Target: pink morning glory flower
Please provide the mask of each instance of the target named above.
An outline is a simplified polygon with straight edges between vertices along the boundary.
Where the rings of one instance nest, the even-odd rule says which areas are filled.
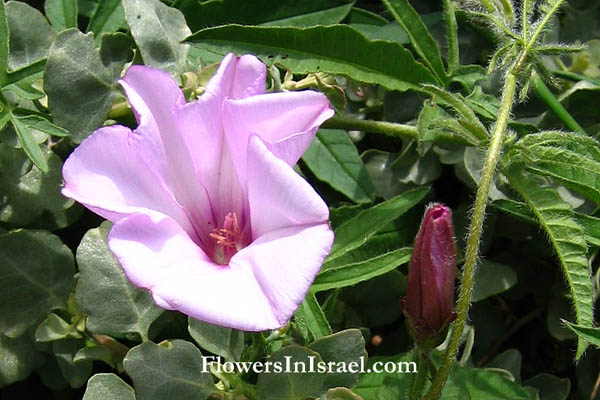
[[[113,222],[108,243],[132,284],[150,291],[156,303],[165,309],[178,310],[194,318],[220,325],[244,330],[257,331],[280,327],[287,322],[303,299],[333,242],[333,234],[328,224],[328,207],[311,186],[292,169],[311,142],[320,124],[333,115],[326,97],[314,91],[266,93],[266,68],[256,57],[248,55],[237,57],[231,54],[225,57],[199,100],[187,103],[179,87],[167,72],[144,66],[131,66],[120,82],[140,124],[134,131],[119,125],[101,128],[84,140],[65,162],[63,194]]]

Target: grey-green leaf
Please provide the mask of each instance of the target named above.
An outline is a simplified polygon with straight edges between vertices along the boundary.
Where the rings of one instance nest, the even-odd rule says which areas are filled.
[[[82,400],[135,400],[135,394],[133,389],[119,377],[112,373],[100,373],[92,376],[88,381],[86,390]]]
[[[42,321],[50,311],[66,307],[66,300],[73,284],[73,275],[75,271],[72,253],[60,240],[57,236],[45,231],[38,231],[18,230],[0,235],[0,332],[10,337],[18,337],[31,327]]]
[[[18,226],[28,225],[45,215],[47,221],[49,216],[59,219],[70,206],[74,203],[60,194],[61,178],[62,161],[58,156],[48,149],[44,149],[43,156],[48,166],[48,172],[44,173],[38,168],[34,166],[24,153],[18,149],[14,149],[4,144],[0,144],[0,191],[4,194],[0,199],[0,221]]]
[[[400,216],[424,199],[425,195],[429,192],[429,187],[421,187],[419,188],[407,191],[400,195],[361,212],[355,217],[347,221],[338,227],[335,231],[335,241],[327,261],[331,261],[347,252],[356,248],[363,244],[373,235],[387,224]]]
[[[80,271],[80,275],[75,292],[77,303],[82,311],[88,315],[86,327],[90,332],[119,336],[129,333],[134,333],[143,340],[148,340],[148,330],[152,322],[164,311],[155,305],[150,294],[133,286],[126,278],[121,267],[108,248],[106,240],[110,227],[109,223],[105,222],[98,228],[92,229],[86,233],[77,250],[77,260]]]
[[[476,273],[475,284],[472,296],[472,301],[475,302],[482,300],[495,294],[501,293],[509,289],[517,283],[517,275],[513,269],[506,265],[488,260],[484,260],[480,265]]]
[[[244,332],[230,328],[223,327],[211,324],[188,317],[188,331],[192,337],[201,348],[215,354],[223,357],[227,360],[239,360],[244,349]]]
[[[339,366],[343,366],[349,370],[341,372],[337,372],[328,373],[324,383],[325,389],[340,387],[353,387],[358,383],[359,371],[360,366],[366,364],[366,360],[368,356],[365,347],[365,341],[361,332],[359,329],[348,329],[319,339],[310,344],[308,348],[318,353],[325,363],[334,363]],[[349,371],[351,369],[357,372]]]
[[[43,364],[44,360],[42,353],[37,350],[28,335],[24,335],[16,339],[10,338],[0,333],[0,388],[11,384],[12,383],[26,379],[35,369]]]
[[[355,146],[345,131],[321,129],[305,153],[302,158],[308,167],[315,175],[319,179],[330,184],[335,189],[346,195],[350,199],[358,203],[374,201],[374,190],[372,182]]]
[[[92,371],[92,361],[87,359],[75,361],[74,358],[78,351],[80,349],[85,346],[85,340],[81,339],[66,339],[53,342],[52,345],[52,351],[55,355],[60,369],[65,379],[74,389],[84,385]]]
[[[541,373],[529,379],[523,383],[526,386],[531,386],[539,390],[539,400],[566,400],[569,395],[571,386],[569,378],[562,378],[546,373]]]
[[[416,61],[410,52],[397,43],[382,41],[369,41],[356,29],[343,25],[321,26],[308,28],[262,27],[228,25],[226,26],[204,29],[194,34],[187,40],[205,49],[224,54],[231,52],[238,54],[254,53],[269,65],[280,64],[296,73],[324,72],[334,74],[341,74],[362,82],[381,85],[390,90],[418,89],[421,83],[436,83],[435,78],[424,66]]]
[[[283,348],[272,355],[269,360],[274,364],[276,363],[284,367],[287,359],[292,360],[299,365],[304,365],[307,371],[304,373],[296,373],[287,371],[279,373],[273,372],[260,374],[258,378],[256,389],[258,398],[262,400],[303,400],[316,397],[320,392],[327,375],[316,371],[308,373],[311,357],[315,366],[319,362],[323,361],[318,353],[307,348],[295,345],[291,345]]]
[[[573,219],[573,212],[570,206],[562,200],[554,189],[547,187],[542,187],[536,179],[514,168],[509,173],[508,177],[514,188],[520,193],[535,215],[548,236],[558,257],[571,294],[577,323],[584,326],[592,326],[594,321],[593,312],[593,291],[590,276],[591,272],[586,255],[587,249],[583,229]],[[587,342],[579,338],[576,358],[579,359],[587,347]]]
[[[45,70],[44,89],[48,96],[49,107],[55,123],[69,131],[73,141],[79,142],[104,123],[113,100],[113,92],[119,75],[115,76],[110,70],[105,67],[95,46],[92,35],[84,35],[76,29],[69,29],[59,33],[51,48]]]
[[[160,345],[151,342],[147,342],[135,347],[129,351],[123,362],[125,370],[133,380],[137,400],[163,400],[168,398],[181,399],[205,399],[212,393],[217,391],[213,384],[211,376],[208,370],[208,365],[204,365],[200,350],[190,342],[178,339],[170,342],[164,342]]]
[[[81,338],[81,333],[76,330],[74,326],[69,324],[55,313],[50,313],[44,322],[41,323],[36,330],[35,335],[36,342],[48,342],[62,339]]]
[[[184,73],[187,65],[187,57],[189,45],[180,42],[191,34],[183,15],[179,10],[169,7],[158,0],[123,0],[123,5],[125,12],[125,16],[133,37],[140,51],[145,64],[173,72]]]
[[[55,30],[59,32],[69,28],[74,28],[78,26],[77,22],[78,12],[78,4],[77,0],[46,0],[44,7],[46,15]]]
[[[10,36],[10,51],[8,59],[8,69],[15,70],[21,68],[47,56],[50,47],[55,36],[55,32],[47,22],[41,12],[27,4],[19,1],[10,1],[5,4],[6,14]]]

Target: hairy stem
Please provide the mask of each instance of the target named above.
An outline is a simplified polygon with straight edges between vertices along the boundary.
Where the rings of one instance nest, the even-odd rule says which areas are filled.
[[[453,326],[449,344],[446,351],[442,364],[429,390],[422,399],[433,400],[438,398],[448,377],[457,354],[461,337],[468,314],[474,282],[474,278],[479,252],[479,248],[488,197],[502,146],[505,132],[509,119],[515,95],[517,83],[517,74],[514,70],[506,76],[503,92],[500,112],[493,132],[490,145],[487,152],[480,183],[478,188],[467,240],[467,245],[460,292],[457,304],[457,316]]]
[[[427,378],[429,369],[428,369],[426,361],[426,354],[422,353],[422,350],[417,347],[413,351],[413,360],[417,365],[417,374],[413,375],[409,393],[408,394],[408,400],[416,400],[420,398],[425,387],[425,383]]]
[[[459,66],[459,51],[457,33],[458,35],[458,30],[455,12],[455,4],[450,0],[443,0],[444,10],[444,16],[446,27],[446,33],[448,45],[448,54],[447,58],[448,68],[448,74],[452,75]]]
[[[332,129],[355,130],[359,130],[371,133],[380,134],[395,137],[402,136],[406,136],[414,138],[418,138],[418,131],[416,127],[411,125],[393,123],[381,121],[364,120],[342,117],[333,117],[322,124],[322,128]]]

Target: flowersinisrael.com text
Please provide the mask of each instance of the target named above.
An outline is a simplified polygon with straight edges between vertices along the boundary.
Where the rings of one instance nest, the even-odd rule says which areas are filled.
[[[202,356],[202,372],[207,373],[213,371],[219,373],[246,373],[253,372],[257,374],[264,373],[372,373],[417,373],[417,366],[415,362],[395,361],[377,361],[367,368],[365,357],[361,357],[359,361],[347,362],[339,361],[331,361],[327,362],[317,359],[316,356],[309,356],[305,359],[300,361],[294,361],[292,356],[284,356],[284,360],[280,361],[251,362],[229,361],[222,362],[221,357],[211,356]]]

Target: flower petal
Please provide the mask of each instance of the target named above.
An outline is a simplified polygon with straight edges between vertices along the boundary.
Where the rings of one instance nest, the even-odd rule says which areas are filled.
[[[275,155],[285,161],[291,166],[295,165],[298,160],[311,143],[318,128],[325,120],[333,116],[333,112],[326,97],[320,93],[312,91],[296,92],[271,93],[238,100],[226,100],[223,105],[223,121],[228,147],[233,155],[233,161],[241,181],[245,183],[246,150],[249,137],[254,134],[259,135]]]
[[[195,228],[201,230],[201,237],[206,236],[214,227],[215,222],[212,215],[210,201],[205,189],[196,177],[194,165],[188,148],[174,116],[175,110],[186,104],[183,94],[169,73],[153,68],[144,66],[131,66],[120,82],[139,119],[140,125],[135,132],[141,140],[158,147],[162,143],[163,157],[157,149],[155,156],[164,158],[167,162],[160,167],[160,174],[169,185],[178,202],[183,206],[193,222]],[[144,148],[149,146],[139,145]],[[146,156],[151,157],[149,152]]]
[[[257,136],[253,136],[250,140],[248,147],[248,161],[247,165],[248,183],[248,196],[251,219],[252,233],[253,238],[257,238],[267,233],[278,229],[300,225],[309,225],[327,222],[329,215],[329,211],[326,204],[308,183],[301,177],[286,163],[275,156]]]
[[[282,325],[274,315],[272,307],[257,281],[249,264],[241,263],[230,266],[216,265],[189,238],[177,223],[169,218],[159,217],[137,214],[117,222],[109,235],[109,247],[121,264],[128,278],[137,286],[150,290],[157,304],[163,308],[180,311],[195,318],[211,323],[243,330],[257,331],[275,328]]]
[[[146,163],[139,156],[129,141],[133,135],[128,128],[121,126],[113,126],[99,129],[81,143],[67,159],[63,168],[64,187],[61,193],[83,204],[98,214],[112,221],[116,221],[131,213],[142,212],[158,212],[169,216],[175,220],[188,232],[194,232],[184,211],[177,203],[170,192],[160,185]]]
[[[234,256],[230,262],[232,268],[246,264],[251,265],[255,276],[261,288],[271,305],[274,314],[280,325],[285,324],[291,317],[304,298],[332,245],[334,236],[327,223],[323,223],[315,225],[288,227],[267,233],[257,239],[249,246],[243,249]]]

